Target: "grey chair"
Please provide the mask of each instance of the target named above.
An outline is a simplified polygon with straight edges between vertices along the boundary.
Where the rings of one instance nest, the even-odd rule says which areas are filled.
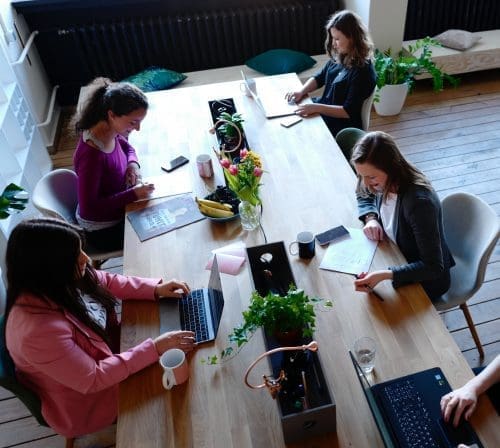
[[[365,99],[362,105],[361,113],[362,123],[362,127],[364,131],[368,131],[370,122],[371,109],[373,104],[376,89],[374,87],[374,89],[369,97]]]
[[[367,133],[365,131],[357,128],[345,128],[338,132],[335,138],[338,145],[342,151],[347,160],[349,161],[352,153],[352,149],[359,139]]]
[[[480,198],[472,194],[460,192],[449,195],[442,200],[444,232],[450,250],[456,262],[456,266],[451,269],[451,285],[449,291],[441,297],[433,301],[437,310],[443,311],[459,305],[464,315],[481,358],[484,358],[484,351],[466,303],[480,288],[484,280],[486,268],[491,254],[498,240],[500,228],[499,219],[494,210]]]
[[[74,171],[66,169],[55,169],[42,177],[36,185],[32,195],[32,200],[33,204],[43,215],[56,218],[61,219],[73,224],[77,224],[76,216],[77,202],[77,176]],[[123,256],[123,250],[109,251],[101,251],[87,243],[86,252],[91,259],[94,267],[98,268],[108,259]]]
[[[15,395],[27,408],[40,425],[46,427],[50,426],[46,422],[42,414],[41,406],[41,402],[38,396],[32,391],[17,381],[15,374],[15,367],[12,359],[6,347],[4,326],[5,324],[5,315],[0,316],[0,386],[6,389]],[[65,448],[71,448],[74,446],[74,438],[66,438]]]

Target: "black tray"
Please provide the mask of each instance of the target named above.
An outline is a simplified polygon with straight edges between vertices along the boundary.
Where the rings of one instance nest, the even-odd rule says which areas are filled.
[[[226,112],[231,115],[237,112],[234,102],[233,98],[227,98],[225,99],[209,100],[208,102],[213,124],[216,122],[221,113]],[[216,128],[216,135],[218,143],[220,147],[224,142],[223,136],[219,130],[219,128]],[[248,143],[246,139],[245,132],[243,132],[242,137],[242,148],[249,148]]]

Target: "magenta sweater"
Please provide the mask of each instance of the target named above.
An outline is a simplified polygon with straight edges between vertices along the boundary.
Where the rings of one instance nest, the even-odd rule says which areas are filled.
[[[80,137],[74,156],[74,165],[78,178],[78,192],[79,214],[84,219],[92,221],[113,221],[123,218],[125,205],[135,200],[136,196],[132,189],[126,187],[125,174],[128,163],[133,161],[138,162],[135,150],[123,137],[119,136],[115,138],[115,148],[109,155],[89,145]]]

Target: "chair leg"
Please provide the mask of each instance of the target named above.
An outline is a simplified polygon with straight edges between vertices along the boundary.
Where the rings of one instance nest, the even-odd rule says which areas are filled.
[[[484,351],[478,335],[473,321],[466,303],[464,303],[459,306],[462,311],[464,315],[470,330],[472,336],[476,345],[481,359],[485,358],[484,357]]]
[[[72,438],[66,438],[66,441],[65,448],[73,448],[74,444],[74,440],[76,439]]]

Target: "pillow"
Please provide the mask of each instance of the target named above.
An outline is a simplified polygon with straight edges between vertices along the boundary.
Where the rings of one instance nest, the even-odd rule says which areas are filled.
[[[168,89],[180,83],[188,77],[181,73],[158,67],[150,67],[136,74],[122,80],[122,81],[131,83],[135,85],[145,92],[149,92]]]
[[[476,34],[466,31],[462,30],[450,29],[434,37],[434,38],[444,46],[450,48],[458,50],[466,50],[473,46],[477,42],[482,38]]]
[[[246,61],[245,64],[249,67],[261,73],[268,75],[284,74],[285,73],[294,72],[299,73],[312,67],[317,61],[304,53],[287,49],[273,49],[260,54]]]

